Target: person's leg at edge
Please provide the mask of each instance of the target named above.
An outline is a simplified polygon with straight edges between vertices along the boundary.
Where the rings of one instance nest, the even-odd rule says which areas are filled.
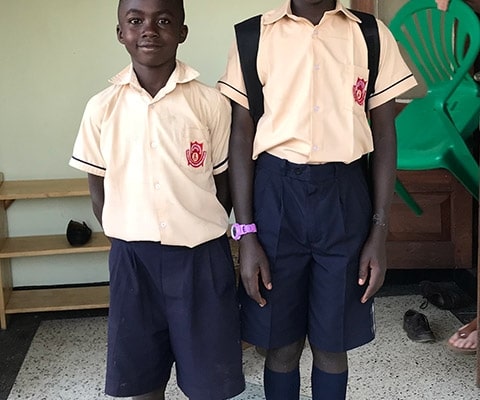
[[[313,361],[311,381],[312,383],[312,396],[313,400],[344,400],[346,396],[348,377],[348,360],[346,352],[339,353],[327,352],[319,350],[311,346],[313,355]]]
[[[266,400],[298,400],[300,395],[300,380],[299,363],[305,342],[305,338],[302,339],[292,344],[279,348],[267,350],[267,354],[264,371],[264,388]]]
[[[132,397],[132,400],[165,400],[165,394],[166,384],[165,386],[159,389],[149,393],[138,396],[136,396]]]
[[[459,351],[466,350],[475,351],[477,348],[478,335],[477,334],[477,325],[478,321],[476,317],[469,323],[461,328],[450,337],[448,341],[449,345],[454,349],[458,349]]]

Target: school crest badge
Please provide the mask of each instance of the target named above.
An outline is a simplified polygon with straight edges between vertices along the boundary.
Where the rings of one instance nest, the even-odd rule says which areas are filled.
[[[206,158],[206,151],[203,151],[203,143],[200,143],[195,141],[190,143],[190,149],[186,150],[186,155],[187,161],[189,166],[196,168],[202,167]]]
[[[367,84],[366,80],[363,79],[359,77],[358,76],[356,84],[353,87],[353,94],[355,102],[360,105],[363,106],[365,101],[367,88]]]

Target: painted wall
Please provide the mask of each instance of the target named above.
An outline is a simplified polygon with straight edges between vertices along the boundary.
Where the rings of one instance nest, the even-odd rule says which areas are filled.
[[[109,85],[107,80],[129,63],[128,56],[116,39],[115,33],[117,0],[14,0],[0,0],[0,47],[2,51],[0,66],[0,169],[5,175],[5,180],[84,177],[84,174],[69,167],[68,162],[85,104],[92,95]],[[185,0],[186,21],[190,29],[189,39],[180,48],[179,57],[199,70],[204,83],[213,85],[224,70],[228,49],[233,39],[233,24],[249,16],[276,7],[284,0],[211,0],[205,1]],[[26,258],[13,260],[14,286],[23,286],[108,281],[107,253],[81,255]],[[100,229],[93,215],[88,198],[16,201],[8,210],[10,236],[64,233],[69,219],[84,221],[95,230]]]

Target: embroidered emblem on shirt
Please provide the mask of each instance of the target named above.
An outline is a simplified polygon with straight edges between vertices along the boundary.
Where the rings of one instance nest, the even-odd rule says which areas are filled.
[[[203,149],[203,143],[199,143],[195,141],[190,143],[190,149],[186,151],[186,156],[188,163],[188,165],[190,165],[195,168],[199,168],[199,167],[203,166],[204,162],[206,158],[206,153]]]
[[[356,83],[353,87],[353,94],[355,102],[360,105],[363,106],[365,101],[366,96],[367,82],[363,79],[359,77]]]

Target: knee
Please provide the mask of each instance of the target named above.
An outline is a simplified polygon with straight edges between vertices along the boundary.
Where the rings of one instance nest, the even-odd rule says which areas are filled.
[[[348,362],[347,353],[345,352],[338,353],[322,351],[312,347],[313,359],[313,363],[315,367],[324,372],[332,374],[337,374],[345,372],[348,368]]]
[[[300,358],[304,347],[305,339],[286,346],[280,348],[272,349],[267,350],[266,367],[271,370],[275,372],[284,373],[290,372],[297,368],[299,364]]]

